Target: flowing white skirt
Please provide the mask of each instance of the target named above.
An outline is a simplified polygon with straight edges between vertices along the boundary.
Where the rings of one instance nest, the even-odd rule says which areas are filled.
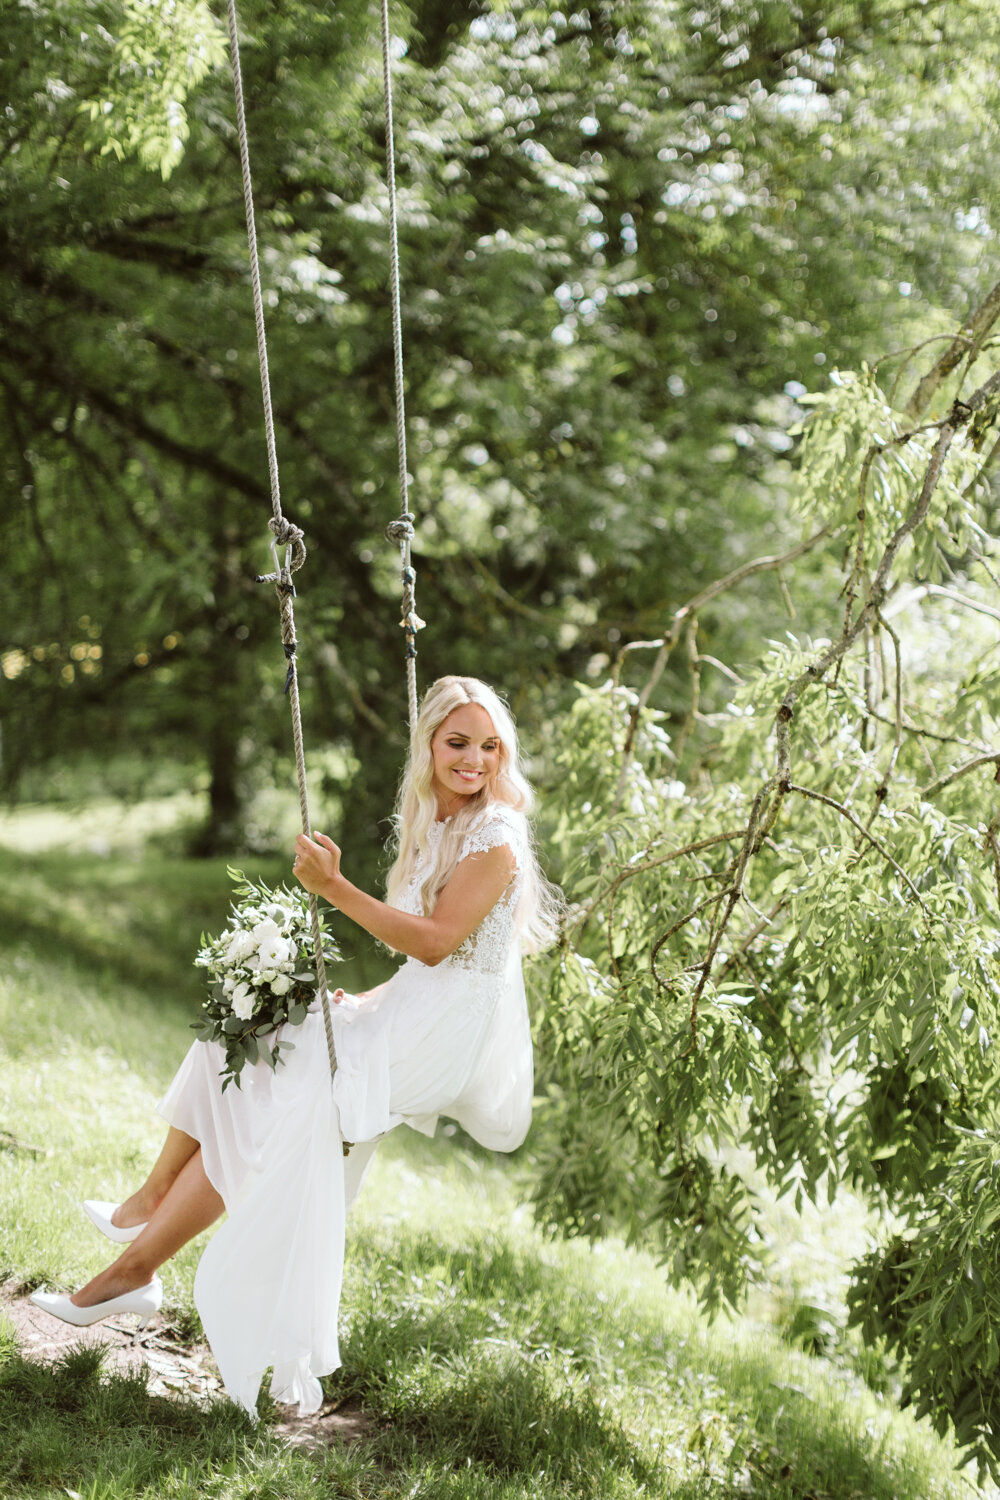
[[[314,1011],[288,1036],[294,1047],[274,1073],[265,1063],[243,1068],[240,1087],[221,1088],[222,1047],[195,1041],[158,1107],[166,1121],[200,1141],[206,1174],[225,1202],[228,1217],[212,1238],[197,1269],[194,1298],[228,1394],[253,1414],[262,1376],[273,1366],[271,1391],[277,1400],[298,1402],[301,1415],[317,1410],[323,1399],[318,1377],[339,1367],[338,1319],[343,1269],[346,1216],[381,1135],[401,1122],[432,1135],[439,1114],[448,1114],[488,1148],[511,1151],[523,1141],[530,1120],[532,1085],[531,1041],[519,961],[514,954],[504,975],[483,975],[446,962],[432,969],[409,959],[372,1001],[331,1005],[339,1069],[331,1082],[322,1014]]]

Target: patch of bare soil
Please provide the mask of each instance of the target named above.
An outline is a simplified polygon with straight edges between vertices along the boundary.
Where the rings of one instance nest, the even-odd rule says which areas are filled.
[[[180,1395],[203,1403],[221,1395],[224,1390],[208,1345],[185,1343],[164,1313],[155,1315],[140,1334],[135,1332],[133,1319],[109,1319],[85,1329],[66,1324],[30,1303],[27,1292],[16,1281],[0,1284],[0,1311],[13,1326],[21,1350],[32,1359],[55,1360],[73,1346],[105,1345],[105,1368],[116,1373],[147,1367],[150,1393],[162,1396]],[[367,1436],[372,1430],[372,1421],[354,1404],[329,1403],[309,1417],[292,1416],[293,1408],[281,1408],[290,1414],[276,1425],[276,1431],[292,1446],[317,1447]]]

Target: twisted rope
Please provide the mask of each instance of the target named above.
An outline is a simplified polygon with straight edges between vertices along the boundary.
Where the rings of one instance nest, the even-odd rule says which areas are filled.
[[[293,602],[295,591],[291,574],[303,565],[307,554],[302,530],[285,519],[281,509],[279,477],[272,408],[245,110],[238,40],[238,22],[235,0],[227,0],[228,24],[251,272],[273,515],[269,524],[274,571],[259,577],[258,582],[273,582],[280,608],[282,642],[287,665],[285,688],[290,703],[302,832],[311,837],[297,671]],[[309,906],[318,994],[321,1002],[331,1076],[336,1072],[337,1060],[329,1003],[317,896],[309,892]],[[284,562],[278,558],[278,546],[286,547]]]
[[[409,509],[400,287],[391,74],[389,14],[388,0],[381,0],[381,23],[386,152],[386,174],[389,204],[390,287],[391,293],[397,442],[399,474],[400,516],[387,527],[386,534],[389,540],[398,542],[400,548],[402,593],[400,622],[406,638],[406,671],[410,733],[412,740],[417,718],[416,649],[415,636],[425,623],[416,612],[415,597],[416,572],[412,565],[411,553],[415,516]]]

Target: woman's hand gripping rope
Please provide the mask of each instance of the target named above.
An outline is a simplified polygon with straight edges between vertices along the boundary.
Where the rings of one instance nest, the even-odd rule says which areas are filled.
[[[297,835],[293,874],[308,892],[325,895],[332,881],[340,872],[341,849],[324,834],[317,832],[312,840],[304,834]],[[341,1003],[345,998],[345,991],[339,987],[329,994],[334,1003]]]

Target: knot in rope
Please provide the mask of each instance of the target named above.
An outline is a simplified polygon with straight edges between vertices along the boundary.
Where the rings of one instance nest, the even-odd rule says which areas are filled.
[[[272,572],[256,576],[257,583],[273,583],[280,597],[295,597],[295,588],[290,575],[301,568],[307,557],[303,531],[280,514],[267,522],[272,535],[270,544],[274,567]],[[277,549],[279,545],[284,545],[287,549],[284,564],[279,560]]]
[[[305,563],[307,552],[302,529],[292,523],[282,514],[268,521],[269,528],[272,532],[277,546],[285,545],[291,548],[290,560],[286,559],[286,566],[290,572],[296,571]]]
[[[402,543],[412,541],[415,535],[414,524],[416,518],[414,514],[405,510],[399,517],[390,522],[386,529],[385,534],[388,540]]]

